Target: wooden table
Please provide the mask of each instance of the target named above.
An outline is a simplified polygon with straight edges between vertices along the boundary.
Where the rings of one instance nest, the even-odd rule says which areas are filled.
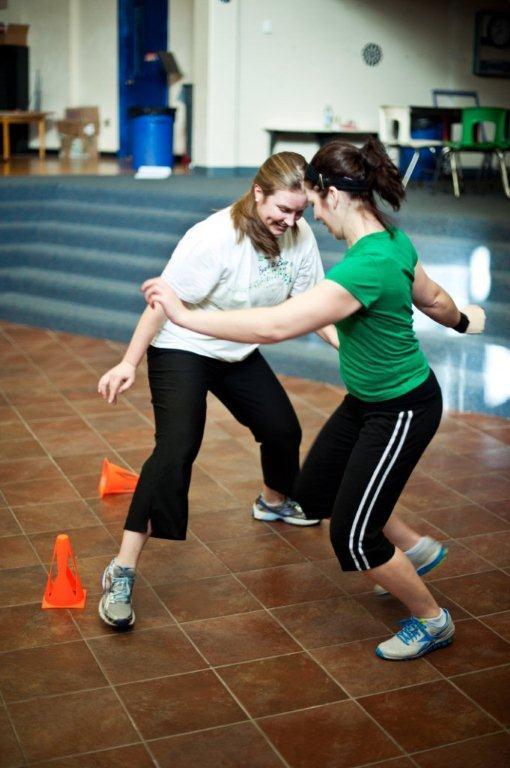
[[[269,133],[270,141],[270,153],[272,155],[277,141],[287,138],[294,140],[312,140],[319,144],[320,147],[334,139],[341,139],[357,143],[363,143],[371,137],[378,137],[377,131],[372,131],[343,128],[336,129],[314,128],[307,128],[297,129],[286,127],[272,127],[264,129]]]
[[[16,110],[14,111],[0,111],[0,123],[2,124],[3,146],[3,161],[9,161],[10,157],[10,140],[9,129],[10,125],[21,124],[28,124],[37,123],[39,135],[39,159],[45,159],[45,132],[46,128],[45,121],[50,112],[41,112]]]

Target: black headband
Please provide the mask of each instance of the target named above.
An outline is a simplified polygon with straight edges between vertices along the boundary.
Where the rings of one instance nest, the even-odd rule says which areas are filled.
[[[310,164],[308,164],[305,171],[305,181],[311,182],[314,186],[318,186],[324,192],[328,187],[332,186],[339,190],[351,192],[364,192],[369,191],[370,187],[365,180],[357,180],[347,176],[330,177],[318,171]]]

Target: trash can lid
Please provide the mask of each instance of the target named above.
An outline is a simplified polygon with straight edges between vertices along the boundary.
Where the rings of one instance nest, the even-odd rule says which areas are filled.
[[[140,106],[133,106],[128,109],[128,116],[133,117],[159,115],[167,115],[175,118],[176,108],[166,107]]]

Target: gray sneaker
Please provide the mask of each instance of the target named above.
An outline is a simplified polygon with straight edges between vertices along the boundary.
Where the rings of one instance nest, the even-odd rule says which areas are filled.
[[[260,494],[254,503],[252,510],[254,519],[268,521],[274,521],[281,520],[286,523],[299,526],[308,526],[320,524],[320,519],[308,519],[300,506],[297,502],[287,498],[280,504],[275,506],[267,504]]]
[[[388,660],[409,660],[418,658],[434,650],[447,646],[454,640],[455,626],[448,611],[444,608],[444,623],[438,628],[425,619],[420,619],[413,617],[400,623],[403,627],[397,634],[377,646],[375,655]]]
[[[439,566],[444,560],[448,553],[448,548],[433,538],[426,536],[422,538],[422,545],[417,554],[413,554],[407,555],[414,566],[419,576],[422,576]],[[389,594],[383,587],[377,584],[374,588],[375,593],[381,596]]]
[[[135,616],[131,602],[131,596],[135,578],[135,569],[116,565],[113,559],[102,574],[102,581],[103,595],[99,603],[99,615],[106,624],[120,629],[124,629],[133,625],[135,620]]]

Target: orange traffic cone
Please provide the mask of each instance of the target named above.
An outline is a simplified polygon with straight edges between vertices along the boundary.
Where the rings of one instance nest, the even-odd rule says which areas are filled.
[[[76,562],[69,538],[67,534],[61,534],[56,537],[52,562],[50,568],[46,587],[42,602],[42,608],[85,608],[86,592],[83,588],[79,577]],[[52,578],[55,559],[57,563],[57,572],[56,577]]]
[[[101,498],[107,494],[132,493],[136,487],[139,477],[137,474],[111,463],[105,458],[103,462],[98,491]]]

